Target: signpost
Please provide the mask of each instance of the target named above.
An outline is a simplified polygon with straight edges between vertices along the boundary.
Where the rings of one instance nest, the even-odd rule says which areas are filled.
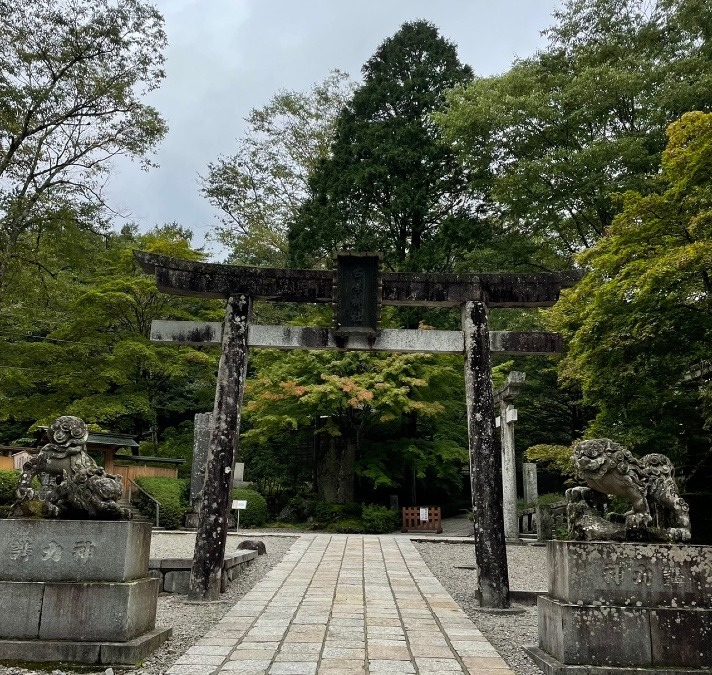
[[[247,500],[232,500],[232,510],[236,510],[236,533],[239,533],[240,515],[240,511],[247,508]]]

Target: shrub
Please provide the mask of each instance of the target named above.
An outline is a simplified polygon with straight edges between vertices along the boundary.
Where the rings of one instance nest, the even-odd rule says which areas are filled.
[[[352,518],[348,519],[338,520],[329,524],[325,531],[343,534],[356,534],[364,532],[364,525],[363,520]]]
[[[176,529],[183,526],[186,514],[190,508],[187,497],[189,487],[186,479],[159,477],[138,477],[135,482],[144,490],[157,500],[160,504],[159,525],[168,529]],[[137,504],[142,513],[155,520],[155,504],[141,493],[137,497]]]
[[[389,533],[397,529],[399,525],[399,515],[397,511],[384,506],[376,505],[368,505],[363,507],[362,518],[365,532],[374,534],[383,533]]]
[[[232,496],[233,500],[247,500],[247,509],[241,510],[240,517],[240,526],[249,527],[258,527],[265,524],[268,519],[268,514],[267,503],[264,497],[259,493],[253,490],[245,488],[234,488]]]
[[[11,504],[15,502],[16,498],[15,494],[19,481],[21,472],[18,470],[2,470],[0,473],[0,504]]]

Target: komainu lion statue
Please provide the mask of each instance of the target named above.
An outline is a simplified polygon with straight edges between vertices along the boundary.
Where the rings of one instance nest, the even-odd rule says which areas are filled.
[[[638,459],[622,446],[608,439],[593,439],[580,442],[574,448],[573,461],[578,475],[589,487],[573,487],[566,492],[568,504],[569,538],[582,540],[605,539],[625,540],[630,539],[645,541],[661,540],[682,542],[690,540],[689,506],[679,495],[674,478],[674,468],[670,460],[663,454],[650,454]],[[601,518],[604,495],[614,495],[630,501],[631,509],[621,516],[609,513],[607,519]],[[623,525],[615,523],[616,518],[623,519]]]
[[[88,438],[88,428],[82,419],[72,416],[60,416],[47,430],[48,442],[33,457],[24,464],[16,495],[17,499],[13,507],[13,515],[23,515],[28,502],[38,499],[42,504],[44,515],[55,517],[130,519],[132,513],[117,503],[123,492],[122,480],[120,476],[106,473],[103,468],[98,466],[86,451],[85,445]],[[38,491],[31,485],[36,477],[40,481],[41,487]]]

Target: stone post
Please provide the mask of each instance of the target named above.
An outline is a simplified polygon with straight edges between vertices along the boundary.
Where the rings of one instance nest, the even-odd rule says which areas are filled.
[[[535,502],[538,498],[538,490],[537,467],[536,463],[523,463],[522,467],[523,471],[523,481],[524,501],[529,504]]]
[[[236,295],[228,299],[223,328],[221,353],[213,414],[213,425],[206,464],[205,479],[198,523],[188,597],[193,601],[213,601],[219,599],[222,571],[228,527],[228,520],[233,480],[232,476],[239,430],[247,363],[247,333],[251,302],[246,295]]]
[[[204,483],[206,466],[212,426],[212,413],[197,413],[194,417],[194,433],[193,456],[190,489],[190,499],[191,505],[196,513],[199,511],[199,502]]]
[[[489,346],[489,333],[486,307],[484,303],[471,301],[463,304],[462,325],[464,336],[465,362],[465,379],[469,444],[471,488],[474,523],[475,557],[478,570],[479,601],[482,607],[505,608],[510,606],[508,571],[503,523],[501,455],[496,446],[495,435],[494,406]]]
[[[505,540],[515,542],[519,542],[519,531],[517,513],[516,459],[515,455],[514,432],[514,423],[517,418],[517,412],[512,404],[502,400],[500,404],[500,418],[501,440],[503,496],[503,511]]]
[[[499,406],[499,416],[496,421],[501,433],[502,472],[503,492],[503,506],[504,528],[506,541],[519,543],[519,525],[517,513],[516,461],[514,437],[514,424],[517,420],[517,411],[513,404],[526,377],[525,373],[511,370],[504,384],[494,392],[495,405]]]

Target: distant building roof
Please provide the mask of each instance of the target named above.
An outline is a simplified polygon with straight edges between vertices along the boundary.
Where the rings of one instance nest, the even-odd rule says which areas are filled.
[[[115,462],[126,461],[133,463],[160,463],[180,465],[187,461],[183,458],[177,458],[161,457],[137,455],[132,455],[116,454],[114,457]]]
[[[138,448],[139,444],[135,440],[134,436],[126,434],[107,433],[97,432],[90,432],[88,438],[87,444],[105,446],[118,446],[123,447]]]

